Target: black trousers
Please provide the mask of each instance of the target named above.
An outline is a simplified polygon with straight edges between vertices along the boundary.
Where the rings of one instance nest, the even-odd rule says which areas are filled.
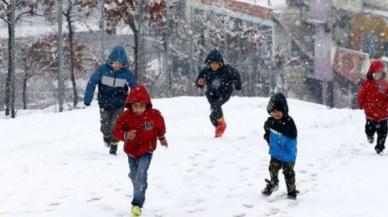
[[[280,169],[283,169],[283,173],[285,178],[286,186],[287,184],[287,190],[288,192],[292,192],[296,191],[295,178],[295,172],[294,170],[295,162],[291,163],[283,162],[278,160],[274,158],[271,158],[270,164],[269,166],[269,170],[271,178],[271,183],[278,185],[279,181],[278,176]]]
[[[373,137],[377,132],[377,141],[376,148],[383,150],[385,147],[385,141],[387,136],[388,126],[387,128],[388,120],[384,120],[380,122],[376,122],[369,119],[366,120],[365,130],[366,134],[369,137]]]
[[[218,126],[218,124],[217,120],[223,117],[222,105],[226,103],[230,98],[230,95],[225,95],[211,94],[207,94],[206,96],[211,108],[210,120],[212,124],[216,127]]]
[[[109,144],[113,143],[117,143],[118,141],[113,138],[112,131],[114,125],[116,121],[116,120],[123,111],[124,110],[123,108],[119,108],[111,110],[107,110],[102,108],[100,108],[100,125],[101,123],[100,131],[102,132],[103,136],[105,142]]]

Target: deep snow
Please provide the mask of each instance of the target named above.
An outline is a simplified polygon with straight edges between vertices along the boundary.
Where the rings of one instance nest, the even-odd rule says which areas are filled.
[[[297,188],[302,192],[296,202],[283,199],[285,191],[284,179],[280,173],[281,185],[279,191],[269,198],[263,198],[260,194],[266,177],[269,158],[267,145],[262,138],[263,132],[262,125],[267,117],[266,106],[268,99],[234,97],[223,107],[228,126],[224,139],[213,139],[213,129],[208,119],[209,107],[205,98],[193,97],[181,97],[166,99],[154,100],[154,106],[161,110],[166,119],[170,148],[157,147],[149,173],[149,186],[146,203],[143,212],[144,216],[163,217],[257,217],[265,216],[304,217],[348,217],[387,217],[385,206],[388,199],[388,157],[374,154],[373,146],[367,144],[363,131],[364,117],[360,110],[328,109],[322,106],[290,99],[290,113],[295,120],[299,131],[298,144],[298,157],[296,167]],[[96,216],[100,217],[129,216],[131,196],[131,184],[127,175],[129,171],[125,154],[120,150],[117,157],[108,155],[108,150],[104,147],[99,130],[99,118],[98,109],[95,101],[93,107],[58,114],[46,110],[21,112],[16,120],[0,118],[0,183],[2,187],[0,197],[0,216],[13,217],[83,217]]]

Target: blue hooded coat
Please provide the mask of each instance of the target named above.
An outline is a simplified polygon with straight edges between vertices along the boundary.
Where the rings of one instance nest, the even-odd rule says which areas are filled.
[[[124,48],[122,46],[118,46],[113,49],[107,60],[105,64],[100,65],[91,76],[88,82],[85,93],[84,100],[84,105],[90,105],[91,101],[92,101],[96,85],[98,85],[98,101],[100,108],[107,110],[111,110],[124,107],[124,105],[128,92],[128,87],[133,87],[137,83],[132,73],[128,68],[129,64],[127,55]],[[121,63],[125,66],[120,70],[115,72],[112,67],[111,68],[112,63],[117,61]]]
[[[270,147],[269,153],[271,157],[283,162],[292,163],[296,161],[297,151],[297,129],[295,124],[292,118],[288,114],[288,107],[286,99],[284,95],[279,93],[271,97],[270,101],[267,107],[268,114],[269,113],[276,109],[283,113],[283,119],[277,120],[272,117],[268,118],[264,125],[265,133],[264,138],[268,143]]]

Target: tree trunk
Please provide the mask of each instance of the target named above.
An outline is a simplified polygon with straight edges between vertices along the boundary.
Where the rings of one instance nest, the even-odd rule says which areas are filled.
[[[139,74],[138,76],[139,68],[139,34],[134,22],[130,22],[130,28],[132,29],[134,36],[134,62],[135,72],[134,72],[137,82],[141,82],[139,80]]]
[[[75,73],[74,54],[74,32],[72,24],[71,17],[70,13],[71,9],[69,9],[66,15],[66,19],[68,27],[69,33],[69,37],[70,57],[70,68],[71,78],[73,93],[73,105],[74,109],[77,105],[78,103],[78,95],[76,79]]]
[[[11,0],[10,3],[10,9],[8,17],[9,24],[8,25],[9,40],[8,43],[8,53],[9,59],[8,64],[8,73],[6,81],[6,94],[5,98],[6,106],[6,112],[5,112],[7,116],[11,114],[11,118],[15,118],[16,117],[15,106],[15,24],[16,0]]]
[[[62,29],[63,21],[62,16],[63,10],[62,8],[63,0],[59,0],[58,3],[58,30],[58,57],[58,96],[59,108],[59,112],[63,112],[64,96],[65,87],[64,83],[63,64],[63,27]]]
[[[105,19],[105,7],[104,9],[105,0],[100,0],[101,2],[101,9],[100,7],[101,13],[100,24],[101,32],[100,36],[101,44],[101,62],[104,62],[106,58],[105,53],[105,42],[106,38]]]
[[[135,72],[138,82],[145,82],[143,80],[146,70],[145,53],[146,55],[145,46],[145,30],[144,26],[146,22],[147,18],[147,12],[146,8],[148,4],[148,2],[144,0],[140,0],[139,3],[139,10],[136,14],[134,20],[130,23],[131,29],[132,29],[134,33],[135,47],[134,53],[135,53]]]
[[[167,1],[166,14],[166,25],[164,29],[163,35],[164,41],[164,48],[163,67],[167,82],[166,95],[167,97],[171,96],[172,84],[172,80],[173,78],[172,73],[171,66],[169,63],[170,57],[171,59],[170,50],[170,35],[172,31],[171,24],[172,15],[170,13],[170,6],[169,1]]]
[[[23,83],[22,96],[23,106],[23,110],[26,110],[27,108],[27,85],[29,77],[28,68],[27,57],[25,56],[23,57],[24,71]]]
[[[8,27],[8,31],[9,35],[8,42],[8,70],[5,87],[5,104],[6,106],[5,115],[8,116],[10,115],[10,106],[11,108],[10,101],[11,89],[10,85],[11,81],[11,55],[10,57],[11,51],[11,46],[12,48],[11,41],[11,26],[9,22]]]
[[[27,93],[26,95],[27,90],[28,74],[27,70],[26,70],[24,75],[23,82],[23,90],[22,94],[23,100],[23,110],[26,110],[27,108]]]

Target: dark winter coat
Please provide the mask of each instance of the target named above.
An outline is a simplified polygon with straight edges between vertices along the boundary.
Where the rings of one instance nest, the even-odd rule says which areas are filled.
[[[131,89],[126,101],[125,106],[128,109],[122,113],[117,120],[113,129],[113,134],[116,139],[121,140],[125,142],[124,149],[125,153],[135,159],[140,157],[147,153],[152,153],[156,149],[157,143],[157,138],[163,138],[166,132],[164,120],[161,114],[158,110],[152,108],[152,105],[150,97],[146,89],[142,85],[137,85]],[[134,103],[143,103],[147,105],[146,111],[142,114],[138,115],[133,111],[131,105]],[[125,133],[132,130],[137,130],[135,140],[129,141],[124,138]]]
[[[223,56],[216,50],[212,50],[204,62],[208,65],[200,72],[196,81],[197,86],[204,88],[198,85],[198,79],[205,79],[207,87],[206,95],[209,97],[223,97],[228,98],[232,93],[234,88],[237,90],[241,90],[242,87],[240,75],[238,71],[232,67],[224,63]],[[209,65],[210,62],[219,62],[221,66],[218,70],[214,72]]]
[[[275,94],[271,98],[267,108],[268,113],[271,113],[274,109],[282,111],[283,115],[283,119],[277,120],[273,117],[269,117],[265,123],[264,126],[265,133],[264,138],[270,146],[269,154],[274,158],[281,161],[286,162],[295,162],[297,153],[297,129],[292,117],[289,116],[288,111],[288,107],[286,99],[283,94]]]
[[[123,47],[119,46],[113,49],[107,60],[105,64],[100,65],[96,70],[91,76],[88,83],[85,91],[84,102],[85,105],[89,105],[92,101],[96,85],[98,85],[98,102],[100,107],[107,110],[112,110],[118,108],[124,107],[124,103],[127,96],[128,90],[128,86],[133,87],[136,83],[136,81],[128,67],[128,58],[126,53]],[[124,68],[118,71],[114,71],[111,66],[114,61],[117,61],[123,64]]]
[[[384,65],[380,66],[381,65],[380,61],[373,61],[367,75],[367,79],[363,81],[358,92],[357,99],[357,103],[360,109],[364,109],[365,114],[367,118],[373,121],[378,122],[388,119],[388,81],[384,80],[385,74],[384,72],[381,80],[377,81],[373,79],[373,72],[380,71],[384,70]]]

